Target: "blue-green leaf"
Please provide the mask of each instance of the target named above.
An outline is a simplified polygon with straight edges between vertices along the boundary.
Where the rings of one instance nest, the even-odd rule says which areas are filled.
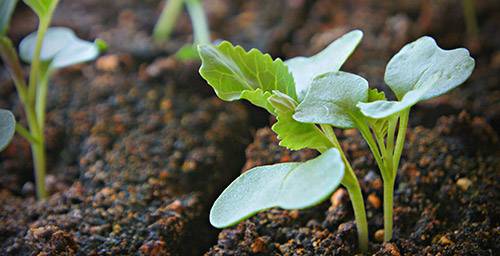
[[[259,89],[265,92],[271,92],[277,90],[288,95],[296,100],[294,83],[292,75],[288,71],[287,66],[279,59],[273,60],[270,55],[262,53],[255,48],[247,52],[241,46],[234,46],[229,42],[225,41],[216,46],[206,44],[200,45],[198,49],[202,61],[202,65],[200,69],[200,74],[213,88],[218,97],[227,101],[231,101],[244,98],[243,91],[254,91]],[[249,99],[250,101],[254,102],[258,99]],[[266,109],[270,112],[273,110]]]
[[[378,119],[384,118],[409,108],[421,101],[442,95],[452,89],[463,83],[471,74],[474,68],[475,62],[466,49],[462,48],[450,50],[444,50],[438,47],[434,39],[427,37],[423,37],[413,42],[406,45],[391,59],[387,66],[385,74],[385,81],[394,92],[400,101],[391,101],[381,100],[367,103],[361,102],[357,105],[363,114],[368,117]]]
[[[280,207],[286,209],[301,209],[313,206],[322,202],[335,190],[342,180],[344,173],[344,166],[338,150],[332,148],[316,158],[303,163],[284,163],[253,168],[240,176],[229,185],[214,203],[210,213],[210,223],[214,226],[220,228],[231,226],[254,215],[259,212],[274,207]]]
[[[275,112],[277,122],[272,126],[272,130],[277,134],[279,141],[280,139],[279,145],[292,150],[299,150],[305,148],[315,149],[322,152],[334,146],[330,142],[316,125],[308,123],[302,123],[295,120],[292,118],[298,104],[294,99],[282,93],[275,91],[268,101],[272,106]]]
[[[403,47],[389,62],[387,66],[384,79],[387,84],[393,91],[400,100],[405,94],[419,87],[427,87],[427,83],[433,83],[419,100],[424,100],[439,96],[463,83],[471,74],[474,68],[475,63],[473,58],[471,58],[467,49],[461,48],[450,50],[443,50],[438,46],[433,38],[425,36]]]
[[[363,35],[362,31],[358,30],[354,30],[344,35],[333,42],[325,49],[313,56],[309,57],[297,57],[290,59],[285,62],[293,76],[294,77],[296,89],[299,100],[303,99],[314,78],[319,75],[329,72],[338,71],[343,64],[352,53],[362,39]]]
[[[95,59],[99,54],[99,48],[97,44],[79,39],[72,30],[62,27],[50,27],[47,31],[43,41],[40,57],[42,61],[50,63],[50,68],[56,69],[84,62]],[[19,48],[21,59],[26,62],[31,62],[34,54],[36,42],[36,37],[37,33],[33,32],[22,40]]]
[[[0,36],[4,36],[6,33],[8,29],[11,17],[17,3],[17,0],[0,0]]]
[[[314,79],[310,89],[303,100],[297,108],[293,118],[300,122],[322,124],[329,124],[341,128],[351,128],[355,126],[355,123],[351,116],[358,112],[356,105],[360,101],[365,102],[368,98],[368,82],[363,78],[357,75],[345,72],[339,71],[337,72],[330,72],[319,76]]]
[[[14,115],[9,111],[8,110],[0,109],[0,151],[1,151],[7,147],[7,146],[10,142],[15,132],[15,127],[16,123]]]

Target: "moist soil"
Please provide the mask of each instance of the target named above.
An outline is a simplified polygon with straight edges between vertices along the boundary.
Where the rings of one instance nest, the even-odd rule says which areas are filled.
[[[317,153],[309,150],[293,152],[279,147],[276,137],[268,127],[274,122],[267,114],[245,103],[220,102],[197,73],[198,62],[181,63],[170,57],[179,47],[192,40],[189,17],[182,15],[170,41],[163,45],[153,44],[150,34],[164,1],[109,1],[84,0],[80,1],[61,1],[54,18],[54,25],[71,27],[83,38],[102,38],[108,42],[111,50],[95,62],[71,67],[57,73],[50,84],[46,134],[48,154],[47,185],[51,195],[47,201],[35,201],[30,148],[19,135],[0,157],[0,255],[248,255],[353,255],[357,253],[356,231],[348,195],[342,187],[333,194],[331,200],[311,209],[299,211],[268,210],[234,227],[220,231],[209,226],[208,211],[215,198],[240,172],[258,165],[310,159]],[[461,87],[444,96],[420,104],[412,110],[407,142],[396,184],[395,201],[394,239],[388,243],[380,243],[383,224],[381,202],[381,178],[366,146],[354,130],[336,131],[360,179],[366,203],[370,232],[370,253],[377,255],[495,255],[500,243],[498,136],[500,132],[500,97],[499,88],[500,58],[498,24],[500,17],[500,5],[495,1],[475,1],[480,32],[476,37],[466,34],[461,5],[453,1],[402,1],[392,2],[368,0],[344,1],[315,0],[246,1],[204,0],[213,38],[227,39],[248,49],[254,47],[282,58],[314,54],[343,33],[359,27],[364,33],[363,43],[342,69],[365,76],[372,86],[385,90],[383,76],[386,63],[404,44],[423,35],[432,35],[443,48],[468,47],[476,60],[476,68],[470,79]],[[22,109],[6,71],[3,67],[0,73],[0,107],[12,109],[21,123],[25,122]],[[36,19],[27,8],[20,5],[13,19],[10,35],[16,43],[35,28]]]

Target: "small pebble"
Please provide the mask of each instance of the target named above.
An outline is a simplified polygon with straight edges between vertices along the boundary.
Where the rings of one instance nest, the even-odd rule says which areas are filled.
[[[452,241],[445,236],[442,236],[439,240],[439,242],[440,244],[445,246],[453,244],[453,241]]]
[[[470,186],[472,185],[472,181],[470,179],[466,178],[461,178],[456,181],[456,185],[463,191],[467,191]]]
[[[384,240],[384,230],[382,229],[377,230],[374,234],[374,237],[377,242],[383,242]]]
[[[381,207],[381,201],[378,196],[374,193],[371,193],[368,197],[367,199],[368,201],[373,207],[377,209]]]

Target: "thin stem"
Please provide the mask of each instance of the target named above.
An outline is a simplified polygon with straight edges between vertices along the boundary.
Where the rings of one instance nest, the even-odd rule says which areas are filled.
[[[356,184],[351,186],[344,183],[343,184],[346,188],[349,194],[351,201],[354,213],[358,236],[360,250],[365,253],[368,249],[368,236],[369,232],[368,227],[366,216],[366,212],[364,204],[364,200],[359,183],[355,180],[352,184]],[[353,173],[352,168],[349,172]]]
[[[43,199],[47,198],[47,194],[45,186],[46,163],[45,160],[45,148],[43,136],[41,136],[38,143],[31,144],[33,158],[33,162],[35,171],[35,176],[37,195],[38,199]]]
[[[398,132],[394,153],[393,160],[393,172],[397,172],[403,148],[404,148],[405,139],[408,122],[410,109],[407,109],[402,112],[400,116]]]
[[[320,126],[324,133],[329,139],[332,143],[339,151],[342,159],[345,165],[345,171],[344,176],[341,183],[347,190],[349,194],[354,213],[358,236],[359,245],[361,252],[366,252],[368,249],[368,236],[369,232],[368,227],[366,216],[366,212],[364,204],[364,199],[362,195],[361,188],[358,181],[356,176],[334,132],[331,126],[322,124]]]
[[[42,73],[39,83],[37,87],[36,102],[36,115],[39,128],[43,131],[45,126],[46,106],[47,97],[48,89],[48,79],[50,71],[49,71],[45,69]]]
[[[4,36],[0,37],[0,55],[5,64],[8,69],[20,98],[21,102],[26,105],[27,90],[27,86],[25,82],[24,77],[23,70],[21,65],[16,51],[10,39]]]
[[[158,42],[163,42],[168,40],[180,13],[184,0],[170,0],[166,2],[159,19],[155,26],[153,33],[154,39]]]
[[[393,227],[393,202],[394,184],[395,178],[390,178],[388,179],[384,179],[383,186],[383,204],[384,210],[383,208],[384,214],[384,241],[387,242],[391,240],[392,239]]]
[[[192,23],[194,35],[194,40],[195,44],[206,44],[210,43],[210,34],[206,16],[202,5],[200,0],[185,0],[188,12]]]
[[[384,164],[380,150],[377,144],[373,138],[373,136],[368,126],[363,122],[356,117],[353,116],[353,120],[355,121],[356,125],[362,136],[364,138],[368,145],[374,156],[378,166],[384,166]]]
[[[390,118],[389,118],[388,122],[387,139],[386,138],[387,144],[387,150],[389,153],[389,154],[393,155],[394,151],[394,138],[397,122],[399,118],[399,116],[395,116]]]
[[[36,96],[36,89],[39,78],[39,73],[41,64],[40,57],[44,37],[47,30],[50,22],[50,18],[40,17],[40,20],[36,40],[35,49],[31,63],[30,75],[29,79],[28,98],[29,102],[34,105],[35,100]]]
[[[463,11],[465,19],[467,34],[472,38],[477,39],[478,37],[479,31],[477,21],[475,8],[473,0],[463,0]]]
[[[29,131],[20,124],[18,123],[16,123],[15,129],[18,134],[19,134],[27,140],[32,144],[39,143],[39,142],[36,138],[31,135]]]

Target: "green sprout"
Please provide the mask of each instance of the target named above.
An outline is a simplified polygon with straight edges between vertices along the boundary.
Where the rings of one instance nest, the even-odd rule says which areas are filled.
[[[462,84],[471,74],[474,67],[474,60],[466,49],[442,50],[431,37],[423,37],[405,46],[390,60],[385,73],[385,82],[392,90],[399,101],[388,101],[384,93],[374,89],[370,89],[366,80],[360,76],[338,70],[359,43],[363,33],[357,30],[344,35],[315,56],[293,58],[285,62],[253,49],[248,52],[228,42],[223,42],[217,46],[201,45],[199,50],[202,61],[200,74],[213,88],[218,97],[227,101],[244,99],[276,116],[277,121],[271,128],[279,137],[281,146],[294,150],[309,148],[319,151],[321,156],[304,163],[286,163],[253,168],[236,179],[219,197],[213,205],[210,215],[210,224],[220,228],[233,225],[263,210],[273,207],[288,209],[301,209],[323,202],[340,183],[346,188],[350,196],[357,226],[359,247],[364,252],[368,247],[368,230],[363,198],[358,180],[337,139],[333,128],[357,128],[367,143],[380,170],[384,183],[384,241],[392,239],[393,205],[393,195],[397,171],[404,146],[410,108],[418,102],[439,96]]]
[[[176,57],[182,60],[188,60],[199,59],[197,48],[197,45],[202,44],[210,44],[210,33],[205,13],[202,5],[201,0],[168,0],[153,31],[153,37],[158,43],[162,43],[168,40],[172,32],[182,8],[183,4],[185,4],[191,20],[193,28],[194,38],[193,44],[187,44],[177,51]]]
[[[30,142],[32,151],[38,199],[42,199],[47,197],[45,186],[46,160],[44,131],[46,106],[49,79],[57,69],[94,59],[98,56],[100,47],[104,47],[102,41],[94,43],[84,41],[78,38],[70,29],[59,27],[49,27],[53,13],[59,0],[23,0],[39,17],[38,30],[29,35],[22,40],[19,47],[19,56],[23,61],[31,63],[28,83],[26,83],[18,55],[11,41],[6,35],[9,21],[17,1],[4,0],[1,4],[1,13],[9,17],[2,16],[0,27],[0,54],[10,73],[26,115],[28,128],[20,124],[15,124],[15,131]]]
[[[355,30],[345,35],[333,42],[321,52],[311,57],[297,57],[284,62],[279,59],[272,60],[271,56],[254,49],[247,51],[228,42],[223,42],[217,46],[207,44],[198,46],[202,63],[200,74],[213,88],[218,97],[227,101],[244,99],[276,116],[277,121],[271,128],[278,136],[281,146],[294,150],[309,148],[317,150],[321,155],[304,163],[284,163],[253,168],[240,176],[223,192],[213,205],[210,215],[210,224],[220,228],[230,226],[252,216],[258,212],[273,207],[280,207],[286,209],[301,209],[321,203],[341,184],[346,188],[350,196],[356,220],[360,250],[366,251],[368,247],[368,228],[363,197],[358,180],[341,147],[331,126],[298,122],[293,117],[297,108],[302,102],[308,90],[315,82],[314,78],[324,73],[338,71],[357,46],[363,35],[361,31]]]
[[[390,60],[386,68],[384,80],[397,97],[398,101],[387,101],[384,93],[368,87],[368,83],[362,77],[344,72],[331,72],[316,77],[305,98],[298,107],[293,117],[296,121],[325,125],[329,125],[340,128],[354,128],[358,129],[367,143],[380,169],[384,184],[384,241],[392,240],[393,212],[393,196],[396,177],[399,164],[405,141],[405,136],[407,128],[410,108],[418,102],[439,96],[463,83],[471,74],[474,67],[474,60],[466,49],[443,50],[437,46],[436,42],[431,37],[423,37],[406,45]]]

